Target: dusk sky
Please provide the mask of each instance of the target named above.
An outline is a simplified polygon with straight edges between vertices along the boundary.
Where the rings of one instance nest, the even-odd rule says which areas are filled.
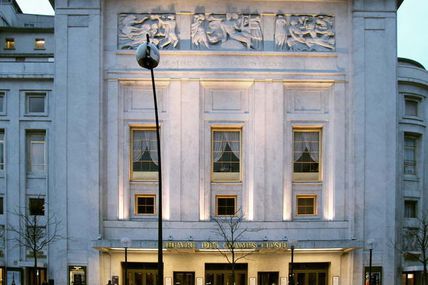
[[[428,33],[427,29],[428,25],[428,0],[404,0],[398,12],[398,56],[412,59],[417,61],[428,68]],[[49,0],[17,0],[21,7],[24,13],[53,15],[54,13],[48,1]]]

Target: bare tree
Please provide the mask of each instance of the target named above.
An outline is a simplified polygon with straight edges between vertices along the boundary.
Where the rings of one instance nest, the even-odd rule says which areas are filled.
[[[232,285],[235,285],[235,271],[237,262],[241,260],[254,253],[254,250],[248,249],[243,251],[242,248],[243,247],[238,245],[243,242],[243,238],[246,233],[251,231],[257,231],[257,229],[253,230],[243,226],[243,215],[240,209],[233,215],[213,218],[213,219],[216,224],[215,234],[224,241],[224,247],[217,247],[217,249],[225,258],[232,268]]]
[[[419,261],[423,266],[422,284],[428,285],[428,222],[428,213],[422,216],[422,218],[418,218],[418,222],[417,227],[405,229],[403,235],[404,240],[404,244],[400,251],[405,255]]]
[[[13,237],[9,240],[14,241],[16,245],[28,250],[34,262],[33,280],[35,281],[35,285],[40,285],[40,273],[37,278],[37,269],[38,271],[37,262],[38,258],[42,256],[43,250],[56,241],[64,238],[59,234],[61,222],[54,214],[45,214],[44,207],[44,199],[43,201],[42,209],[33,213],[27,208],[15,210],[12,214],[18,218],[18,225],[9,224],[6,228],[8,232],[14,233]]]

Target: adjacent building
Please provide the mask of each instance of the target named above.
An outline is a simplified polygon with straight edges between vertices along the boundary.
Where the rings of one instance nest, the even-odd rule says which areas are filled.
[[[54,17],[23,15],[15,1],[1,2],[0,43],[0,200],[3,210],[0,219],[4,232],[3,255],[0,259],[2,282],[31,285],[34,261],[28,248],[16,245],[17,234],[9,229],[19,225],[20,215],[39,219],[42,224],[54,217],[60,222],[43,229],[48,233],[57,232],[58,238],[37,255],[39,280],[61,284],[125,284],[125,266],[129,285],[151,285],[157,282],[158,151],[156,145],[153,99],[150,72],[139,67],[135,58],[135,49],[144,42],[147,33],[160,50],[161,61],[155,72],[160,118],[163,181],[164,285],[226,285],[232,283],[230,263],[219,251],[228,251],[216,221],[226,220],[232,216],[242,217],[241,228],[246,232],[237,240],[238,256],[249,255],[239,260],[234,274],[237,285],[287,285],[292,271],[297,284],[309,285],[366,284],[370,250],[372,254],[372,272],[377,284],[420,284],[421,264],[403,253],[414,249],[403,233],[406,229],[416,227],[427,203],[424,193],[427,174],[425,123],[427,119],[428,72],[419,63],[396,57],[396,11],[400,4],[394,0],[235,1],[171,1],[56,0]]]

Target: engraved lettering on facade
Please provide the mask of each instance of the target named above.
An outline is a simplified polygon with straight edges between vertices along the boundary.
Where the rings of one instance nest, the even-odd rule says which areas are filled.
[[[193,21],[191,26],[192,48],[195,49],[217,49],[240,50],[246,49],[259,50],[263,50],[263,40],[260,15],[243,15],[236,13],[227,13],[226,15],[222,14],[197,14],[193,16]]]
[[[119,14],[118,39],[118,49],[135,49],[142,43],[146,42],[146,34],[149,34],[152,43],[157,45],[161,49],[173,49],[177,47],[179,41],[176,32],[176,22],[175,15],[171,14]]]
[[[318,15],[278,15],[275,24],[275,45],[277,50],[292,51],[335,51],[334,16]]]

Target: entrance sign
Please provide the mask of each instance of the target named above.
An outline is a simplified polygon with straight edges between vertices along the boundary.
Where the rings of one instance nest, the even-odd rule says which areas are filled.
[[[225,242],[213,241],[168,241],[164,243],[164,248],[169,249],[185,250],[186,249],[202,250],[207,249],[227,249],[231,248],[231,245]],[[243,242],[234,242],[234,249],[245,249],[252,250],[261,249],[281,249],[283,250],[288,249],[288,243],[283,241],[265,241],[261,242],[253,241],[247,241]]]

